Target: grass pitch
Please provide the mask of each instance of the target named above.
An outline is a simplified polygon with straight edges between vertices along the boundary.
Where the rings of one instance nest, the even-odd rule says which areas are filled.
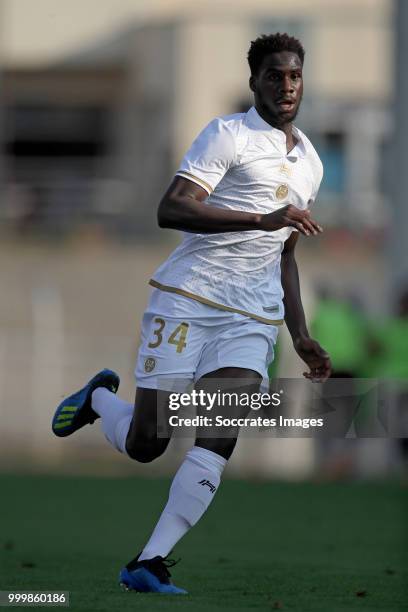
[[[305,612],[332,612],[350,610],[391,612],[408,609],[406,549],[407,490],[396,484],[298,484],[225,481],[206,515],[177,547],[173,556],[183,561],[172,570],[175,583],[190,590],[188,596],[169,597],[121,592],[116,583],[118,570],[142,548],[165,502],[169,484],[168,480],[27,477],[9,475],[0,477],[0,590],[70,590],[71,611],[161,611],[282,610]]]

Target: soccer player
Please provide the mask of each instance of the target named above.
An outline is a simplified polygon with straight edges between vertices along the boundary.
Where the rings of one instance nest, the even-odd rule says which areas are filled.
[[[296,351],[310,369],[303,376],[313,381],[324,381],[330,374],[330,357],[309,335],[301,302],[295,247],[300,234],[315,237],[323,228],[311,217],[310,206],[316,197],[322,177],[322,165],[314,148],[305,135],[293,125],[302,98],[304,49],[299,41],[285,33],[260,37],[251,43],[248,58],[251,73],[249,85],[254,95],[254,106],[247,112],[216,118],[200,133],[185,156],[173,181],[160,202],[158,220],[160,226],[185,231],[183,241],[154,274],[149,283],[154,287],[142,323],[142,339],[135,372],[138,384],[134,407],[116,396],[119,377],[110,370],[101,371],[85,387],[62,402],[54,415],[53,430],[57,436],[66,436],[99,417],[107,440],[119,451],[140,462],[150,462],[165,451],[170,439],[158,437],[157,426],[166,416],[168,408],[168,381],[193,382],[202,387],[209,380],[235,380],[256,389],[267,375],[267,365],[271,362],[279,325],[286,321]],[[167,503],[151,536],[141,553],[120,571],[120,582],[130,589],[143,592],[186,593],[170,581],[168,554],[189,529],[200,520],[213,498],[225,466],[233,451],[237,436],[226,430],[217,437],[206,435],[206,430],[199,430],[194,446],[187,454],[172,482]]]

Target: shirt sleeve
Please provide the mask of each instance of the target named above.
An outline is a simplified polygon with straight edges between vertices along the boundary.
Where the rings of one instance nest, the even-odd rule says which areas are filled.
[[[235,136],[233,131],[229,125],[221,118],[216,118],[207,125],[195,140],[183,159],[176,175],[186,178],[196,183],[206,190],[209,195],[212,193],[227,171],[233,165],[236,155]]]

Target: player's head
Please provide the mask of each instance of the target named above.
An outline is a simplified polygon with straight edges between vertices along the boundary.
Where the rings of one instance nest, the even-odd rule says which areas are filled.
[[[255,97],[255,104],[258,110],[274,124],[278,126],[293,121],[297,114],[303,93],[303,79],[302,72],[305,52],[299,40],[286,34],[263,35],[252,42],[248,53],[248,61],[251,71],[251,75],[249,83]]]

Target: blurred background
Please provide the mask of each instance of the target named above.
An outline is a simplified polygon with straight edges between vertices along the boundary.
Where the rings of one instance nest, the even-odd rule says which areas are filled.
[[[408,20],[407,3],[388,0],[294,0],[290,2],[206,0],[193,3],[182,0],[72,0],[68,4],[51,0],[0,0],[0,471],[85,473],[96,475],[171,473],[190,442],[177,438],[164,458],[147,467],[134,464],[109,448],[95,423],[68,440],[55,439],[49,426],[56,403],[104,366],[121,373],[121,397],[134,401],[133,371],[138,347],[139,323],[149,295],[148,278],[179,241],[179,234],[157,228],[156,207],[193,138],[214,116],[245,111],[251,106],[246,56],[251,40],[264,33],[285,32],[300,38],[306,50],[304,103],[296,123],[310,137],[324,163],[325,175],[313,215],[326,228],[322,237],[301,240],[298,256],[305,309],[315,335],[332,355],[335,369],[341,376],[408,378],[407,267],[404,239],[408,224],[403,182],[408,128],[403,113],[408,104],[407,47]],[[310,439],[242,439],[228,467],[230,475],[295,479],[317,477],[392,476],[404,470],[404,444],[386,438],[351,440],[322,444]],[[272,375],[298,377],[304,369],[283,330]],[[398,401],[403,410],[406,398],[403,387],[398,390]]]

